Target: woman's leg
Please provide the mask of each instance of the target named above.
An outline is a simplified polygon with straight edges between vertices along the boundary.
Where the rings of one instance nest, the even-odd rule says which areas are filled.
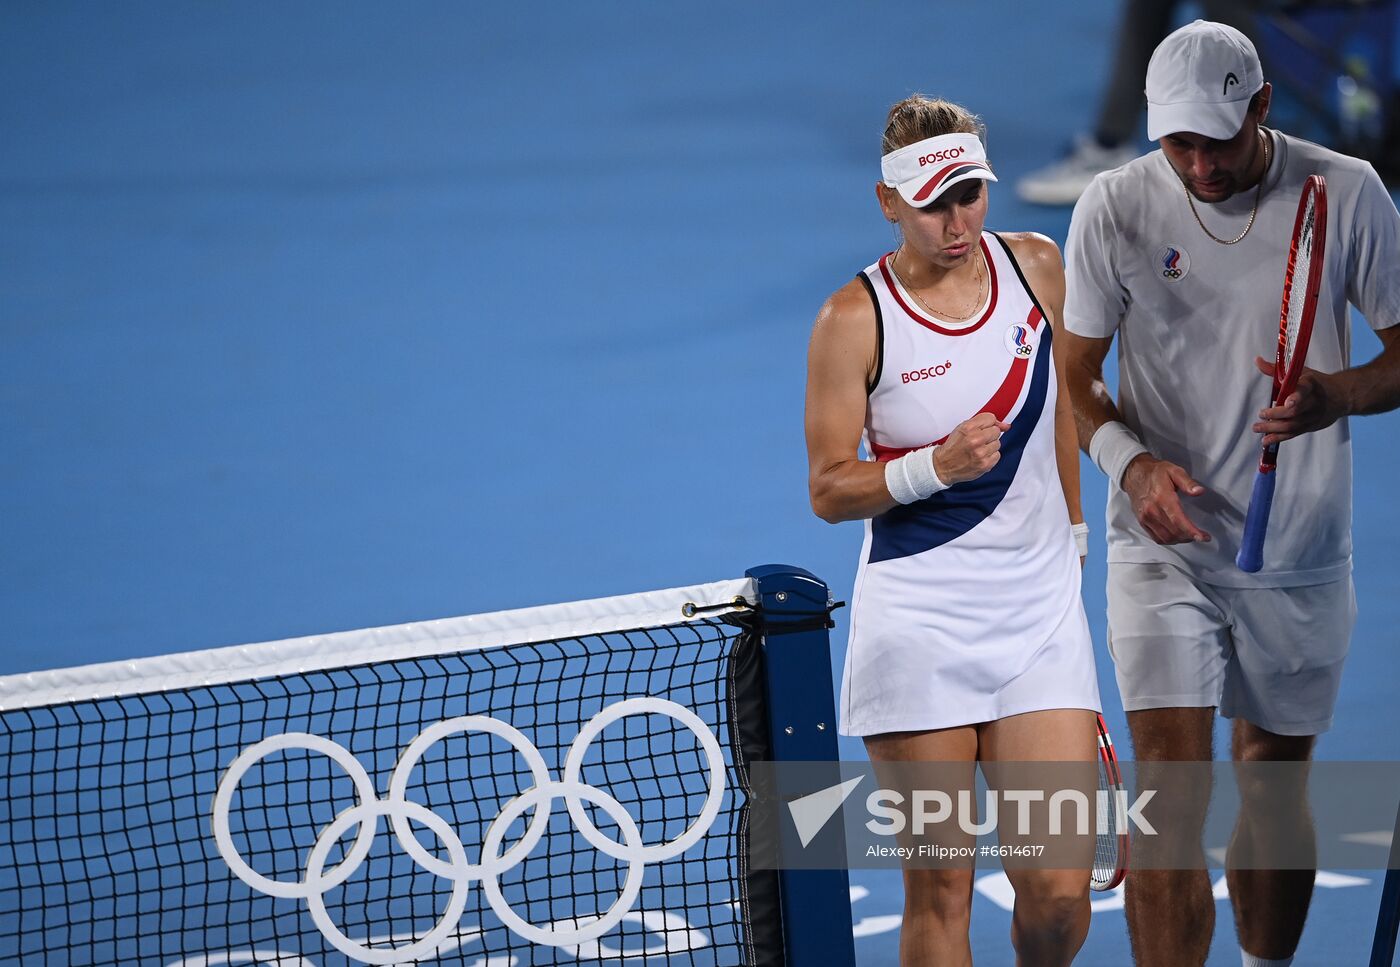
[[[971,967],[972,959],[968,936],[973,884],[973,862],[970,858],[955,868],[904,868],[905,903],[900,942],[900,962],[903,967]],[[968,726],[934,731],[891,733],[867,737],[864,743],[882,787],[897,790],[909,786],[912,774],[901,771],[918,763],[963,764],[955,784],[971,790],[979,743],[975,726]],[[973,839],[956,830],[940,831],[933,837],[924,836],[923,840],[935,839],[943,845],[972,845]],[[937,769],[940,787],[946,788],[945,766]]]
[[[1002,796],[999,829],[1001,844],[1047,844],[1042,859],[1006,857],[1003,862],[1016,894],[1011,935],[1020,967],[1067,967],[1086,939],[1090,919],[1089,882],[1095,815],[1097,736],[1094,712],[1080,709],[1058,709],[1022,714],[991,722],[980,727],[981,757],[990,783],[998,787],[1043,790],[1047,798],[1057,788],[1079,789],[1087,798],[1087,838],[1050,837],[1048,802],[1027,800],[1026,817]],[[1076,811],[1072,807],[1063,812],[1066,834],[1075,830]],[[1045,869],[1046,862],[1059,865],[1067,858],[1074,868]],[[999,768],[998,764],[1040,764]],[[1050,763],[1081,763],[1078,767]]]

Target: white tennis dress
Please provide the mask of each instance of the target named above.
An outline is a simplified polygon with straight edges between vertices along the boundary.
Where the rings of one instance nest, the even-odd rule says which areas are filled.
[[[960,423],[980,412],[991,412],[1012,426],[1001,438],[1001,460],[987,474],[869,520],[853,598],[850,639],[842,685],[841,732],[851,735],[934,729],[984,722],[1034,710],[1100,707],[1091,641],[1080,597],[1080,570],[1056,463],[1054,432],[1056,389],[1048,323],[1004,242],[990,231],[979,241],[991,281],[984,311],[965,323],[950,323],[925,314],[893,277],[886,255],[860,275],[874,298],[879,334],[879,369],[868,402],[865,443],[868,454],[882,462],[942,440]]]

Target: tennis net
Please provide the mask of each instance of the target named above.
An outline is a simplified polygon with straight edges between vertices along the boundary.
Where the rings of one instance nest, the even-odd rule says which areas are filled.
[[[747,761],[763,744],[745,750],[742,735],[761,735],[761,620],[754,580],[746,579],[658,592],[0,678],[0,961],[30,964],[109,965],[436,963],[499,967],[669,956],[689,964],[778,963],[782,944],[764,924],[776,916],[775,881],[746,869]]]

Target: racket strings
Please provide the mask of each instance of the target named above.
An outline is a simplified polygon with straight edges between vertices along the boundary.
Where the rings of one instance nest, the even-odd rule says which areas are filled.
[[[1309,197],[1296,243],[1295,256],[1288,282],[1287,303],[1283,333],[1282,360],[1285,371],[1291,367],[1305,312],[1315,233],[1316,201],[1314,197]]]
[[[1091,877],[1091,888],[1101,891],[1111,889],[1122,881],[1127,865],[1126,819],[1124,815],[1123,784],[1111,737],[1100,715],[1097,723],[1099,744],[1095,852]]]
[[[1114,880],[1120,861],[1120,847],[1113,797],[1118,786],[1116,778],[1110,774],[1102,758],[1099,764],[1099,803],[1100,810],[1097,821],[1095,852],[1092,878],[1094,883],[1104,883]]]

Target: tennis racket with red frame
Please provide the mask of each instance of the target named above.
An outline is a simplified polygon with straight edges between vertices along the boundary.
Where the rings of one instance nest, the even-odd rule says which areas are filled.
[[[1325,248],[1327,205],[1325,180],[1319,175],[1311,175],[1306,181],[1300,199],[1285,273],[1278,343],[1273,382],[1272,406],[1279,406],[1293,393],[1302,370],[1310,339],[1320,290]],[[1262,554],[1275,487],[1278,446],[1277,442],[1263,448],[1245,521],[1243,536],[1236,563],[1243,572],[1256,572],[1262,567]]]
[[[1091,888],[1096,891],[1111,891],[1123,881],[1128,868],[1129,846],[1126,794],[1112,741],[1101,713],[1097,718],[1099,749],[1099,780],[1095,854],[1091,877]]]

